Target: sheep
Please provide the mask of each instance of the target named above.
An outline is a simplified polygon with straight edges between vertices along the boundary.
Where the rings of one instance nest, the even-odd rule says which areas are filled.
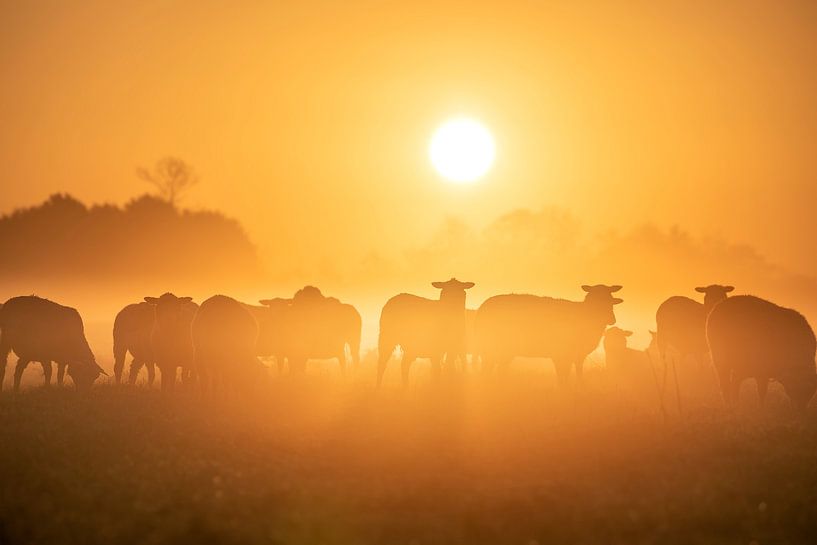
[[[462,351],[465,333],[465,308],[466,290],[474,286],[474,282],[462,282],[453,278],[445,282],[432,282],[432,286],[441,290],[439,300],[433,300],[406,293],[399,294],[389,299],[381,311],[378,347],[378,356],[377,387],[381,385],[387,363],[395,348],[399,345],[402,351],[401,366],[403,387],[408,385],[410,366],[415,359],[427,357],[432,359],[432,363],[438,368],[446,354],[453,358]]]
[[[24,370],[30,361],[39,361],[43,367],[46,384],[50,384],[51,374],[51,362],[56,360],[63,370],[67,365],[67,371],[78,390],[88,390],[100,374],[108,374],[98,365],[85,337],[82,319],[77,310],[36,296],[22,296],[8,299],[0,311],[0,389],[3,382],[9,353],[13,350],[18,357],[14,375],[14,390],[18,391]]]
[[[302,372],[308,359],[325,359],[338,358],[341,374],[345,376],[346,358],[346,347],[348,343],[353,365],[357,366],[359,359],[361,320],[359,313],[353,306],[342,303],[336,298],[323,296],[319,289],[313,286],[306,286],[295,294],[288,309],[286,324],[287,338],[285,351],[291,371]]]
[[[155,364],[152,353],[151,342],[155,313],[154,305],[147,302],[126,305],[115,317],[113,332],[114,372],[116,383],[120,384],[126,356],[129,351],[133,358],[131,364],[128,379],[128,383],[134,383],[140,369],[145,366],[148,372],[148,384],[152,386],[155,379]]]
[[[728,294],[734,290],[733,286],[710,285],[705,287],[696,287],[695,291],[706,294],[703,304],[684,296],[673,296],[664,301],[658,308],[656,315],[658,348],[661,360],[665,362],[668,348],[672,347],[677,351],[682,360],[690,355],[700,363],[708,352],[708,347],[705,334],[705,326],[706,318],[715,305],[727,298]]]
[[[613,306],[623,301],[611,295],[620,290],[621,286],[583,285],[582,289],[586,292],[585,300],[579,302],[522,294],[510,294],[494,296],[486,300],[478,309],[476,320],[476,330],[478,349],[485,370],[489,371],[498,364],[503,366],[515,357],[539,357],[552,359],[560,384],[565,385],[569,378],[571,366],[575,365],[577,377],[581,381],[584,360],[598,345],[606,326],[616,324]]]
[[[213,392],[220,388],[245,391],[253,386],[263,374],[263,367],[255,354],[259,328],[251,312],[242,303],[223,295],[215,295],[202,303],[192,323],[192,335],[194,350],[194,365],[203,393]]]
[[[259,329],[256,345],[256,356],[263,358],[275,357],[278,373],[282,373],[284,363],[287,337],[286,323],[288,310],[292,299],[276,298],[258,301],[262,306],[256,305],[244,304],[244,306],[254,317]]]
[[[706,334],[714,365],[718,373],[723,398],[728,405],[734,404],[737,400],[741,382],[748,377],[756,380],[760,404],[764,405],[769,380],[777,380],[783,385],[794,407],[803,411],[817,388],[817,370],[815,366],[815,334],[805,317],[793,309],[785,308],[755,296],[744,295],[731,297],[715,306],[707,319]]]
[[[662,394],[666,387],[666,379],[669,366],[667,355],[670,348],[675,350],[680,361],[692,356],[700,370],[709,352],[705,331],[705,325],[707,316],[717,304],[726,299],[735,287],[714,284],[708,286],[695,288],[696,292],[705,294],[703,304],[684,296],[673,296],[664,301],[658,308],[656,313],[657,333],[657,347],[663,370],[661,385]],[[671,361],[676,389],[676,397],[679,414],[681,411],[681,396],[675,357]]]
[[[182,378],[185,383],[192,379],[193,346],[191,336],[191,324],[199,306],[192,302],[192,297],[178,297],[170,293],[166,293],[159,297],[145,297],[144,301],[154,306],[154,320],[151,335],[151,351],[156,365],[161,371],[161,387],[164,392],[172,391],[175,383],[177,366],[182,368]]]

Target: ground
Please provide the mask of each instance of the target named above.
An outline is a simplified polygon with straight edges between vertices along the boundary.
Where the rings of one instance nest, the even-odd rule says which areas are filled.
[[[682,417],[672,411],[665,420],[657,410],[593,387],[565,392],[524,376],[497,382],[474,378],[435,385],[427,381],[405,392],[394,386],[377,392],[366,382],[342,384],[332,376],[274,379],[255,396],[206,401],[187,391],[168,397],[150,389],[101,385],[85,396],[69,388],[34,388],[17,395],[5,391],[0,398],[0,544],[119,543],[421,544],[716,543],[809,543],[817,533],[817,410],[803,416],[792,413],[780,392],[762,412],[751,397],[735,410],[688,407]]]

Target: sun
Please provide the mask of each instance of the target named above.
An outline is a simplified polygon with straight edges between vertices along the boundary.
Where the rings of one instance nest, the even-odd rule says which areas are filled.
[[[491,167],[495,158],[495,146],[493,137],[487,127],[478,121],[467,117],[456,117],[447,121],[436,130],[432,137],[429,147],[429,156],[432,164],[439,174],[449,181],[462,184],[473,182],[485,175]]]

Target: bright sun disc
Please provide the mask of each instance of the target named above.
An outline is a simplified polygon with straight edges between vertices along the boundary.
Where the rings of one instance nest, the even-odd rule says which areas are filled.
[[[469,118],[456,118],[448,121],[436,130],[430,142],[429,151],[430,160],[438,173],[448,180],[457,183],[466,183],[475,181],[486,173],[493,163],[495,155],[495,149],[493,137],[487,128],[479,122]]]

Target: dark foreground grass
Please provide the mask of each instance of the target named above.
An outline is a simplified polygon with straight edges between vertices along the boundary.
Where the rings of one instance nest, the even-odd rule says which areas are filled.
[[[0,399],[0,543],[52,544],[137,543],[469,544],[670,543],[814,543],[817,538],[817,426],[814,410],[805,419],[793,417],[781,403],[764,413],[748,410],[732,414],[719,409],[671,419],[669,423],[612,395],[588,392],[566,395],[528,384],[488,388],[474,383],[422,389],[403,394],[394,389],[378,393],[362,386],[342,386],[317,379],[312,382],[276,381],[261,398],[206,402],[185,393],[167,399],[154,391],[104,386],[83,397],[68,389],[37,389],[15,396],[5,392]]]

